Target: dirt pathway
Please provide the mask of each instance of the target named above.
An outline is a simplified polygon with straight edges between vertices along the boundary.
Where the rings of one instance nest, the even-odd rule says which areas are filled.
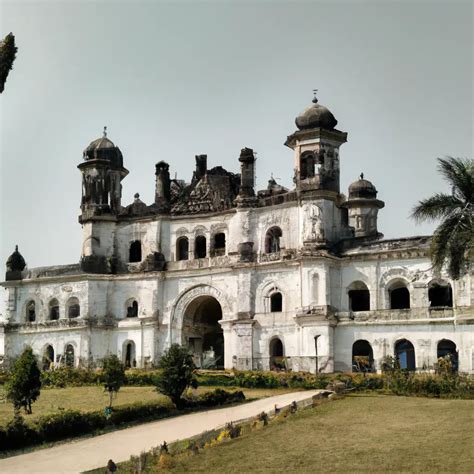
[[[254,416],[263,411],[271,411],[275,404],[282,406],[288,405],[293,401],[307,400],[320,391],[316,390],[306,391],[289,393],[262,399],[241,405],[185,415],[144,424],[94,437],[76,441],[0,460],[0,470],[1,474],[14,473],[67,473],[80,472],[103,466],[111,459],[117,462],[128,460],[131,455],[137,455],[144,450],[148,450],[159,445],[164,441],[168,443],[178,440],[185,439],[224,425],[229,422],[243,419]]]

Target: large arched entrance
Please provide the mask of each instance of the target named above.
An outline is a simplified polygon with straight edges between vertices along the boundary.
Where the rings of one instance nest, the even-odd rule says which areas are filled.
[[[369,342],[365,340],[357,340],[352,347],[352,368],[353,372],[373,372],[373,351],[371,346]]]
[[[194,356],[195,362],[198,367],[205,368],[224,368],[224,340],[223,331],[219,322],[222,318],[222,308],[216,298],[208,295],[201,295],[192,300],[186,307],[184,314],[182,331],[183,343],[189,347]]]

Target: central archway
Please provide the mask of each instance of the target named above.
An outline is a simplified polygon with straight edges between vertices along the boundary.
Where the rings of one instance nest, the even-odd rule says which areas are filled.
[[[217,299],[209,295],[202,295],[193,299],[186,307],[184,314],[182,331],[183,343],[189,347],[194,356],[196,365],[201,368],[224,368],[224,337],[222,327],[219,322],[222,318],[223,314],[221,306]]]

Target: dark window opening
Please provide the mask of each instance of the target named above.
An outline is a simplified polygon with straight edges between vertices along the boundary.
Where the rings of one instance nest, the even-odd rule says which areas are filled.
[[[214,255],[217,256],[221,256],[225,255],[226,240],[225,235],[224,233],[218,233],[214,235]]]
[[[349,290],[349,297],[350,307],[351,311],[355,312],[360,311],[370,311],[370,293],[368,289],[362,289],[358,290]]]
[[[80,306],[78,301],[76,300],[74,300],[70,302],[68,308],[68,318],[76,318],[80,316]]]
[[[195,258],[205,258],[207,253],[207,246],[206,237],[201,235],[196,237],[195,242]]]
[[[415,353],[414,347],[412,343],[406,339],[402,339],[395,344],[395,355],[399,362],[401,369],[412,371],[416,370]]]
[[[34,302],[30,302],[27,307],[26,314],[27,322],[34,322],[36,319],[35,304]]]
[[[273,294],[272,294],[270,298],[270,311],[273,312],[282,312],[282,294],[278,292]]]
[[[51,303],[50,301],[49,317],[50,320],[58,320],[59,318],[59,305],[57,301],[58,300],[53,300]]]
[[[315,165],[316,161],[313,152],[302,154],[300,162],[300,179],[305,179],[309,178],[314,177],[315,173]]]
[[[405,287],[400,287],[402,288],[397,288],[390,291],[390,309],[410,309],[410,295],[409,290]]]
[[[438,342],[437,351],[437,358],[449,358],[451,362],[452,366],[452,371],[457,373],[458,367],[458,353],[456,345],[453,341],[444,339]]]
[[[430,303],[430,307],[448,307],[453,308],[452,290],[451,285],[447,284],[449,285],[444,286],[438,285],[433,285],[428,291],[428,296]]]
[[[141,242],[137,240],[138,241],[134,241],[130,244],[129,255],[129,262],[133,263],[134,262],[141,262],[142,260],[142,249]]]
[[[131,305],[127,307],[127,317],[138,317],[138,305],[137,301],[133,301]]]
[[[182,237],[177,240],[177,260],[179,261],[184,260],[188,260],[189,256],[189,243],[187,237]]]
[[[67,367],[73,368],[74,366],[74,347],[70,344],[66,346],[65,355],[65,363]]]
[[[267,231],[265,238],[265,253],[269,254],[270,253],[275,253],[280,251],[280,239],[282,236],[282,230],[278,227],[273,227]]]

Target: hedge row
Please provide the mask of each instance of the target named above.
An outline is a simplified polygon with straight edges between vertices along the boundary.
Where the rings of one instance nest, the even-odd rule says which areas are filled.
[[[126,423],[147,420],[154,420],[204,408],[240,402],[246,399],[242,391],[230,392],[219,389],[208,392],[187,401],[185,409],[180,411],[165,405],[161,402],[139,403],[115,407],[108,417],[101,411],[96,411],[83,413],[75,410],[66,410],[61,412],[43,416],[31,423],[27,423],[22,416],[17,416],[6,425],[5,429],[0,428],[0,452],[27,447],[28,446],[70,438],[92,433],[110,426],[119,426]]]

